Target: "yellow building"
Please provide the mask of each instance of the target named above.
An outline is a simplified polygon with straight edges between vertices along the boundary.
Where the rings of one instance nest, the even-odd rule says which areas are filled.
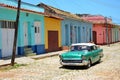
[[[57,51],[61,49],[61,20],[63,19],[56,17],[55,17],[51,16],[53,17],[47,16],[46,15],[44,19],[45,23],[45,46],[46,52]]]

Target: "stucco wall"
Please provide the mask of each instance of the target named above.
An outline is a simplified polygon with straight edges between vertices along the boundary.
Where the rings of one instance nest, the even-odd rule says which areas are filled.
[[[0,39],[1,37],[1,21],[0,23]],[[0,40],[0,50],[2,45],[1,41]]]
[[[18,40],[17,44],[18,48],[18,55],[20,52],[20,55],[24,53],[24,32],[23,23],[26,22],[28,23],[28,35],[29,33],[28,38],[28,46],[35,47],[37,44],[35,44],[35,33],[34,30],[35,32],[34,27],[34,21],[40,21],[41,23],[41,29],[40,27],[41,31],[41,34],[42,32],[41,37],[41,44],[40,42],[39,46],[42,45],[43,47],[42,49],[44,50],[44,16],[41,16],[43,15],[27,12],[25,12],[21,11],[20,15],[18,33]],[[16,10],[12,9],[11,9],[0,7],[0,20],[13,21],[17,20],[16,19]],[[36,48],[32,48],[34,49]],[[29,14],[26,14],[27,13]]]
[[[58,40],[59,44],[59,47],[61,47],[61,21],[62,20],[53,18],[45,17],[45,49],[48,49],[48,33],[49,29],[51,31],[58,31],[58,38],[59,42]]]
[[[62,21],[62,46],[68,46],[72,44],[73,43],[87,42],[92,41],[92,23],[84,22],[77,20],[66,18]],[[66,24],[68,27],[67,33],[68,31],[67,39],[65,35],[66,35],[65,28]],[[71,29],[72,29],[74,33],[71,35]],[[71,39],[71,37],[75,38],[76,39]],[[76,31],[73,30],[74,28],[75,30]],[[65,40],[68,39],[68,41]]]
[[[115,39],[113,37],[115,36],[114,31],[115,30],[110,27],[108,27],[108,34],[106,31],[106,26],[105,28],[104,24],[95,24],[93,28],[94,29],[92,30],[97,32],[97,44],[106,44],[107,42],[106,38],[107,39],[108,37],[108,43],[113,43],[111,42]]]
[[[116,30],[114,26],[113,31],[113,42],[116,42]]]
[[[97,44],[101,44],[106,43],[106,35],[105,26],[104,28],[102,24],[95,24],[93,28],[93,31],[96,31],[96,35],[97,39],[96,37]]]
[[[119,42],[120,40],[120,27],[119,29]]]

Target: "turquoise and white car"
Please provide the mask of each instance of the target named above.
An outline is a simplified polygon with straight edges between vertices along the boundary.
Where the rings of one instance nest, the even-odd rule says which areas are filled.
[[[103,49],[102,49],[96,45],[92,43],[75,43],[77,44],[72,44],[69,51],[59,55],[60,59],[60,64],[64,66],[86,66],[88,68],[92,66],[90,65],[96,62],[100,62],[100,61],[103,56]]]

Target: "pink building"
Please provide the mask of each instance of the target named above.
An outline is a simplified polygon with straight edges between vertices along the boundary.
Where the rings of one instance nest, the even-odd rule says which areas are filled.
[[[110,18],[105,17],[100,15],[96,15],[82,14],[76,14],[82,18],[82,19],[87,20],[93,23],[93,41],[94,43],[103,45],[104,44],[108,44],[120,41],[119,38],[120,40],[119,34],[120,36],[119,31],[119,29],[115,27],[116,26],[112,24],[112,19]],[[118,31],[118,33],[115,32]]]

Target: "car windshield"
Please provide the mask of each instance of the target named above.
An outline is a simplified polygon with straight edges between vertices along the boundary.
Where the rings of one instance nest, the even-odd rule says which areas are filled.
[[[87,50],[88,51],[89,46],[83,45],[78,45],[76,46],[71,46],[70,50],[73,51],[81,51],[85,50],[86,51]]]

